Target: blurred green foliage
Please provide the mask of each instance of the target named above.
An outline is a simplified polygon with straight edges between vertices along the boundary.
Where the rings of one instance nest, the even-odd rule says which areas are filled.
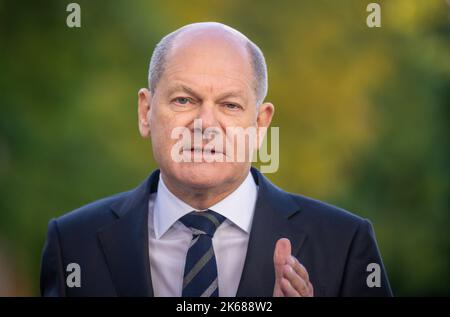
[[[277,106],[273,126],[280,126],[280,167],[278,172],[267,176],[283,188],[333,203],[373,221],[380,247],[396,295],[450,295],[450,209],[449,190],[450,46],[449,5],[443,0],[401,0],[379,1],[382,9],[382,28],[370,29],[366,26],[366,6],[370,1],[237,1],[77,1],[81,7],[81,29],[66,27],[67,1],[0,1],[0,285],[0,295],[37,295],[40,258],[48,220],[96,199],[135,187],[155,167],[149,143],[138,136],[136,104],[138,89],[147,85],[148,62],[154,46],[162,36],[184,24],[201,21],[219,21],[237,28],[257,43],[265,53],[269,70],[269,100]]]

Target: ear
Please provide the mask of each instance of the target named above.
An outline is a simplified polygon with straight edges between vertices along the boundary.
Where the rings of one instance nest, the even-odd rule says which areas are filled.
[[[260,105],[258,111],[257,119],[257,123],[258,127],[267,127],[270,125],[275,109],[273,104],[269,102],[267,102]]]
[[[152,96],[149,90],[145,88],[141,88],[138,93],[138,120],[139,132],[143,138],[150,138],[150,124],[149,120],[150,118],[151,100]]]
[[[268,127],[269,127],[273,117],[275,110],[275,108],[273,104],[269,102],[268,102],[261,104],[259,107],[257,118],[258,135],[258,139],[257,143],[259,148],[261,145],[265,135]]]

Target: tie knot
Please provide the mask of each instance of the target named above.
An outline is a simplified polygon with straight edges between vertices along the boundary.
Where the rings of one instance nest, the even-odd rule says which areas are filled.
[[[206,234],[212,238],[216,230],[225,219],[225,217],[211,210],[207,210],[205,211],[194,211],[184,216],[179,219],[184,225],[192,230],[194,235]]]

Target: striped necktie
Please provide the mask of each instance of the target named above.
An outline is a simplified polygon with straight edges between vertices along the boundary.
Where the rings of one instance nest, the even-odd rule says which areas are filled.
[[[192,212],[179,219],[184,225],[192,230],[193,236],[187,254],[183,282],[182,297],[219,297],[217,266],[212,242],[212,238],[216,230],[226,218],[211,210],[207,210],[200,212]]]

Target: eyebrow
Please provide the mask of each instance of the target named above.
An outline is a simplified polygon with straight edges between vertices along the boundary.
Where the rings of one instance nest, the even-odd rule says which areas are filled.
[[[170,95],[178,91],[182,91],[191,95],[197,99],[202,100],[201,95],[194,91],[194,90],[187,86],[182,84],[178,84],[178,85],[168,89],[168,95]],[[247,100],[243,97],[243,94],[241,90],[237,90],[235,91],[231,91],[223,93],[216,99],[218,100],[222,100],[227,98],[234,97],[242,99],[243,101]]]
[[[239,90],[235,91],[233,91],[222,93],[224,94],[219,95],[218,100],[222,100],[227,98],[234,97],[242,99],[244,102],[245,100],[245,99],[243,95],[243,92]]]
[[[195,97],[196,98],[201,100],[202,99],[199,94],[198,94],[192,89],[184,85],[180,84],[173,87],[168,90],[168,94],[169,96],[175,92],[179,91],[183,91]]]

